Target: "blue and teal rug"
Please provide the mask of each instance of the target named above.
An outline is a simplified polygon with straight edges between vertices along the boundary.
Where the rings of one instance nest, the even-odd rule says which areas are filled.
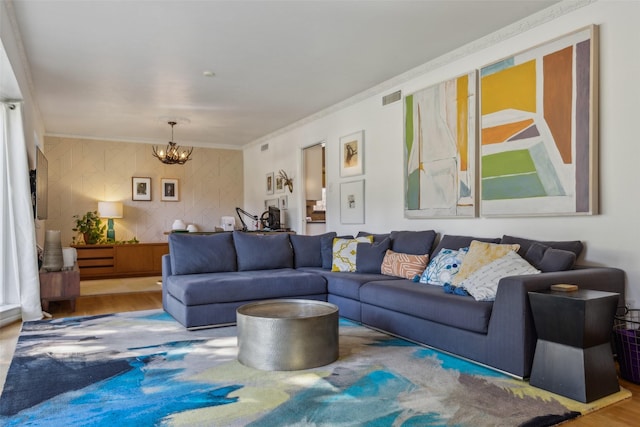
[[[24,323],[0,402],[0,425],[13,426],[404,426],[536,426],[553,425],[631,396],[626,390],[591,404],[583,404],[531,387],[526,383],[461,360],[343,320],[340,324],[340,358],[326,367],[290,372],[266,372],[246,367],[237,362],[236,327],[188,331],[161,310]]]

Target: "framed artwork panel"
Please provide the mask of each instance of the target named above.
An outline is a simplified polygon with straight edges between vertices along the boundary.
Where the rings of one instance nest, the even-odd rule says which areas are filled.
[[[343,177],[362,175],[364,171],[363,167],[364,153],[364,130],[362,130],[340,138],[340,176]]]
[[[178,179],[169,178],[161,178],[161,185],[162,189],[161,198],[162,201],[179,201],[179,183]]]
[[[151,193],[151,177],[132,177],[132,200],[137,201],[151,201],[152,198]]]
[[[345,182],[340,184],[340,216],[341,224],[364,224],[364,218],[365,208],[364,201],[364,180],[357,180],[359,181]]]
[[[468,73],[423,89],[405,97],[404,108],[404,138],[405,218],[466,217],[475,217],[477,213],[476,159],[477,141],[477,73],[473,71]]]
[[[598,213],[598,158],[597,154],[598,136],[598,26],[592,25],[483,67],[480,72],[481,114],[480,162],[481,168],[481,216],[493,216],[593,215]]]
[[[265,182],[265,186],[266,194],[274,194],[274,185],[275,187],[274,178],[274,174],[275,173],[271,172],[266,174]]]

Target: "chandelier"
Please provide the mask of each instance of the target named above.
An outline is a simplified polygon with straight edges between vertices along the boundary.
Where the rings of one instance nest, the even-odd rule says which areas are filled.
[[[194,147],[180,147],[174,142],[173,127],[178,123],[174,121],[169,121],[168,123],[171,127],[171,139],[166,147],[158,149],[157,145],[152,147],[154,157],[158,158],[162,163],[169,164],[183,164],[189,160]]]

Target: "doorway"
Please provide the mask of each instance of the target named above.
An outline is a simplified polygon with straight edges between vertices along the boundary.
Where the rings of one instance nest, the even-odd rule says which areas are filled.
[[[326,233],[326,189],[325,166],[325,143],[322,142],[303,149],[304,196],[305,205],[304,216],[304,235],[316,235]]]

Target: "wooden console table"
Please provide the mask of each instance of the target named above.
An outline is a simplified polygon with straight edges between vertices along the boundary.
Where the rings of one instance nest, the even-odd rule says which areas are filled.
[[[80,280],[112,278],[154,276],[162,274],[161,261],[162,255],[169,253],[168,243],[139,243],[137,244],[119,244],[77,245],[72,247],[77,249],[80,274]]]
[[[40,297],[43,310],[47,311],[49,307],[49,301],[66,300],[70,300],[71,306],[71,310],[75,311],[75,299],[80,296],[80,272],[77,264],[75,264],[73,269],[54,272],[48,272],[42,269],[39,274],[40,288]]]

